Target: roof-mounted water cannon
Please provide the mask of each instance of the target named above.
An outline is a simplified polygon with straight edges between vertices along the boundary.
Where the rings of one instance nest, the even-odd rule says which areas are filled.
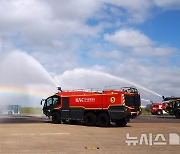
[[[134,87],[124,87],[120,88],[123,90],[121,91],[132,93],[138,93],[138,92],[137,88],[133,86]]]
[[[162,97],[164,101],[175,100],[180,99],[180,97],[176,97],[172,96],[170,97],[166,97],[162,96]]]
[[[58,90],[61,92],[63,92],[61,87],[57,87],[57,91]]]
[[[163,101],[165,98],[165,96],[162,96]]]

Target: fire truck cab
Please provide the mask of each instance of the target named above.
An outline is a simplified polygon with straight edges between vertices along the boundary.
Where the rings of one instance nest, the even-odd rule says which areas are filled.
[[[164,101],[170,101],[167,103],[166,110],[170,115],[176,115],[174,116],[178,119],[180,119],[180,97],[165,97],[167,98],[163,97]]]

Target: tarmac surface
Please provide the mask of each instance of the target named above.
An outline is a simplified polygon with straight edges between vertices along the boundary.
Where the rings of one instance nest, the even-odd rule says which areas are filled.
[[[18,115],[14,116],[10,116],[0,115],[0,153],[68,153],[109,153],[113,154],[126,153],[174,153],[172,154],[179,153],[180,149],[180,119],[177,119],[173,116],[140,116],[135,119],[132,119],[130,123],[128,123],[126,127],[116,127],[114,124],[110,127],[105,128],[97,127],[89,127],[78,124],[79,125],[65,124],[52,124],[49,119],[43,116],[24,116]]]

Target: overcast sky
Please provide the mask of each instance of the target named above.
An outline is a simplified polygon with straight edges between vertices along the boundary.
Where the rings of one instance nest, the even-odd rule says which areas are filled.
[[[138,87],[142,93],[142,98],[157,101],[162,100],[157,95],[153,94],[148,91],[144,92],[145,88],[158,93],[158,94],[168,96],[180,96],[180,42],[180,0],[49,0],[0,0],[0,55],[1,59],[0,64],[0,87],[10,87],[10,86],[23,88],[27,90],[27,87],[46,88],[55,87],[54,79],[57,85],[62,86],[62,89],[85,88],[103,88],[108,85],[134,85]],[[0,96],[5,97],[0,90]]]

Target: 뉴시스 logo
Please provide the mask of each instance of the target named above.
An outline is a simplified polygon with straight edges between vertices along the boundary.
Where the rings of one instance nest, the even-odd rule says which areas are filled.
[[[180,138],[179,134],[175,133],[169,133],[168,137],[166,139],[165,135],[161,134],[151,134],[153,133],[146,134],[142,134],[141,133],[140,138],[134,136],[132,137],[128,132],[126,135],[126,139],[125,143],[129,146],[132,145],[134,146],[139,145],[166,145],[170,144],[168,145],[180,145]]]

